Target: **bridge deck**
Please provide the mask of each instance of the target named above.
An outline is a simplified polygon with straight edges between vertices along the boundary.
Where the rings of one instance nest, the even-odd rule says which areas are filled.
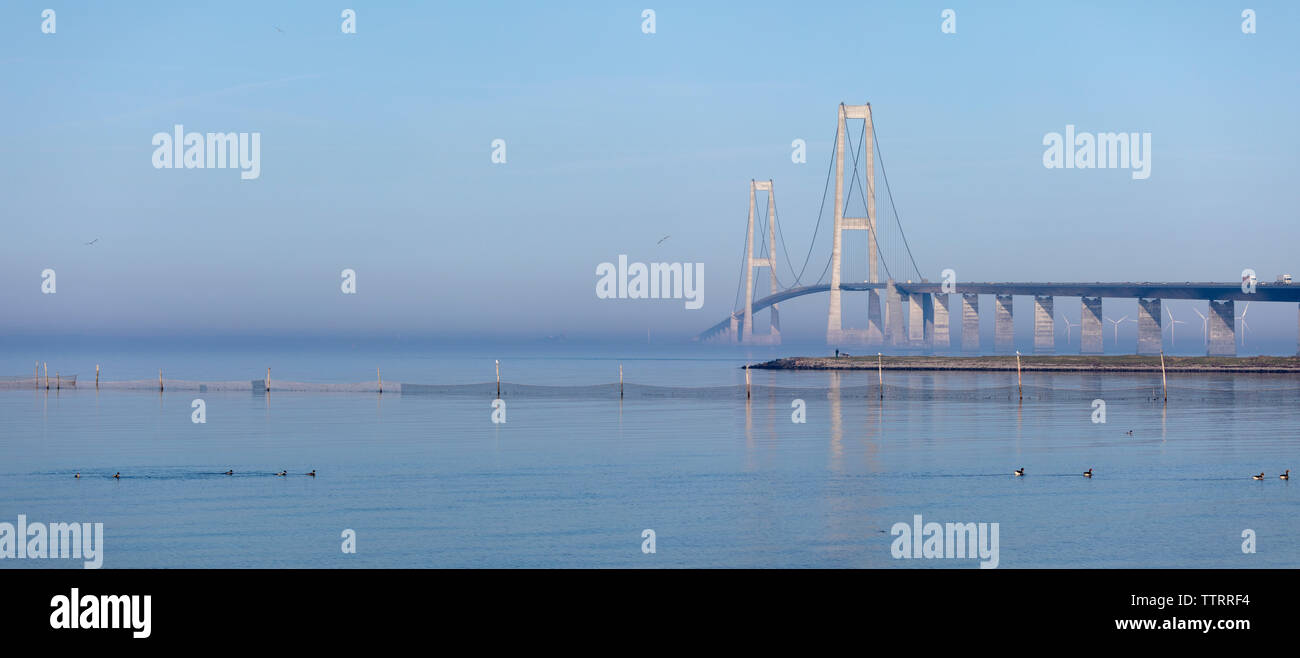
[[[1194,300],[1281,302],[1300,302],[1300,284],[1271,283],[1259,282],[1254,293],[1243,293],[1240,282],[1072,282],[1068,283],[1046,282],[983,282],[979,283],[956,283],[951,287],[954,294],[1027,295],[1075,297],[1130,298]],[[789,289],[754,301],[751,309],[756,313],[776,303],[806,295],[830,291],[829,283]],[[896,282],[895,286],[901,292],[909,294],[918,293],[940,294],[944,292],[942,283],[930,282]],[[728,328],[733,317],[739,320],[743,315],[742,308],[699,334],[698,339],[704,339]],[[886,283],[840,283],[840,289],[845,291],[883,290]]]
[[[1090,283],[1078,282],[1066,283],[1044,282],[987,282],[983,283],[956,283],[955,293],[1018,295],[1063,296],[1067,297],[1080,296],[1111,298],[1131,298],[1236,301],[1286,302],[1300,302],[1300,284],[1258,283],[1254,293],[1243,293],[1240,282],[1096,282]],[[941,283],[915,283],[906,282],[895,285],[903,293],[944,293]]]

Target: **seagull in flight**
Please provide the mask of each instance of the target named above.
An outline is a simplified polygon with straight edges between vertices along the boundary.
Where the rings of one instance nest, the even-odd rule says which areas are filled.
[[[278,32],[283,33],[285,32],[277,26],[272,25],[274,26],[272,27],[278,31]]]
[[[666,235],[657,242],[657,246],[661,244],[662,244],[662,242],[670,238],[672,236],[668,235]]]
[[[98,242],[99,238],[95,238],[94,240],[84,243],[85,245],[89,246],[93,245]]]

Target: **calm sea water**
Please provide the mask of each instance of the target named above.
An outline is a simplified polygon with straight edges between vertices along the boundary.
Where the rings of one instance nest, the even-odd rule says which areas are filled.
[[[1277,480],[1281,470],[1300,466],[1300,381],[1282,376],[1178,376],[1168,406],[1148,398],[1158,379],[1145,375],[1039,375],[1026,378],[1027,399],[1016,401],[1014,374],[886,374],[888,399],[879,401],[875,373],[754,372],[755,400],[744,401],[742,362],[758,355],[704,350],[560,350],[548,348],[358,351],[233,348],[215,352],[180,346],[151,350],[138,347],[61,353],[60,372],[78,371],[82,388],[62,391],[0,390],[0,521],[103,522],[106,532],[104,567],[976,567],[973,560],[895,560],[888,529],[919,514],[927,521],[1000,523],[1000,567],[1294,567],[1300,564],[1300,485]],[[444,384],[492,381],[494,358],[501,358],[506,381],[553,386],[610,384],[622,362],[628,382],[681,387],[736,387],[728,391],[616,397],[585,394],[507,397],[506,424],[491,423],[491,396],[93,391],[94,363],[103,363],[107,379],[149,378],[165,363],[168,378],[221,380],[259,378],[270,364],[279,376],[300,381],[344,382],[370,380],[379,365],[386,380]],[[8,375],[29,372],[36,356],[8,351],[0,357]],[[80,566],[65,560],[2,560],[0,568]],[[1107,423],[1092,423],[1094,397],[1106,400]],[[195,397],[205,400],[207,423],[190,422]],[[357,553],[341,552],[343,529],[356,531]],[[643,529],[656,532],[656,554],[642,553]],[[807,423],[792,423],[794,399],[805,400]],[[1256,532],[1257,553],[1241,552],[1245,529]]]

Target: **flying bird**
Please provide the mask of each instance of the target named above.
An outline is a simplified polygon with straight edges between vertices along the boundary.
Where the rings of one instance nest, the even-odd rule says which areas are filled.
[[[279,32],[284,34],[284,30],[280,29],[278,26],[274,26],[273,24],[273,28]]]
[[[84,244],[88,246],[93,245],[98,242],[99,238],[95,238],[94,240],[84,243]]]
[[[662,244],[662,242],[670,238],[672,236],[668,235],[666,235],[657,242],[657,246],[661,244]]]

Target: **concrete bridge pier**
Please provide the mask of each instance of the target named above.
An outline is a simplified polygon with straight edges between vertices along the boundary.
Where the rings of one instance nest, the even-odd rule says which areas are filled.
[[[935,326],[935,303],[934,294],[927,293],[922,296],[922,307],[924,322],[924,335],[923,342],[926,350],[932,352],[935,346],[934,338]]]
[[[1054,354],[1055,343],[1054,322],[1054,297],[1034,295],[1034,354]]]
[[[961,297],[962,301],[962,350],[968,352],[980,352],[980,328],[978,308],[979,294],[963,293]]]
[[[995,294],[995,329],[994,333],[995,343],[995,351],[999,353],[1009,353],[1014,351],[1013,295]]]
[[[886,285],[886,305],[885,309],[886,343],[896,347],[905,345],[907,336],[904,332],[903,321],[903,306],[905,295],[900,292],[895,285],[894,280],[890,279]]]
[[[952,346],[950,329],[949,294],[934,294],[932,306],[932,344],[934,349],[947,352],[952,350]]]
[[[925,313],[923,305],[925,295],[920,293],[913,293],[908,295],[908,311],[907,346],[914,348],[923,347],[925,335]]]
[[[1236,356],[1235,321],[1235,301],[1220,301],[1210,300],[1209,305],[1209,341],[1208,356]]]
[[[1103,340],[1103,332],[1102,297],[1089,297],[1083,296],[1081,300],[1080,347],[1080,354],[1100,354],[1104,353]]]
[[[1158,354],[1162,351],[1161,306],[1161,299],[1138,298],[1138,331],[1137,354]]]
[[[869,345],[879,346],[884,343],[885,327],[882,317],[882,302],[880,294],[874,290],[868,291],[868,310],[867,341]]]

